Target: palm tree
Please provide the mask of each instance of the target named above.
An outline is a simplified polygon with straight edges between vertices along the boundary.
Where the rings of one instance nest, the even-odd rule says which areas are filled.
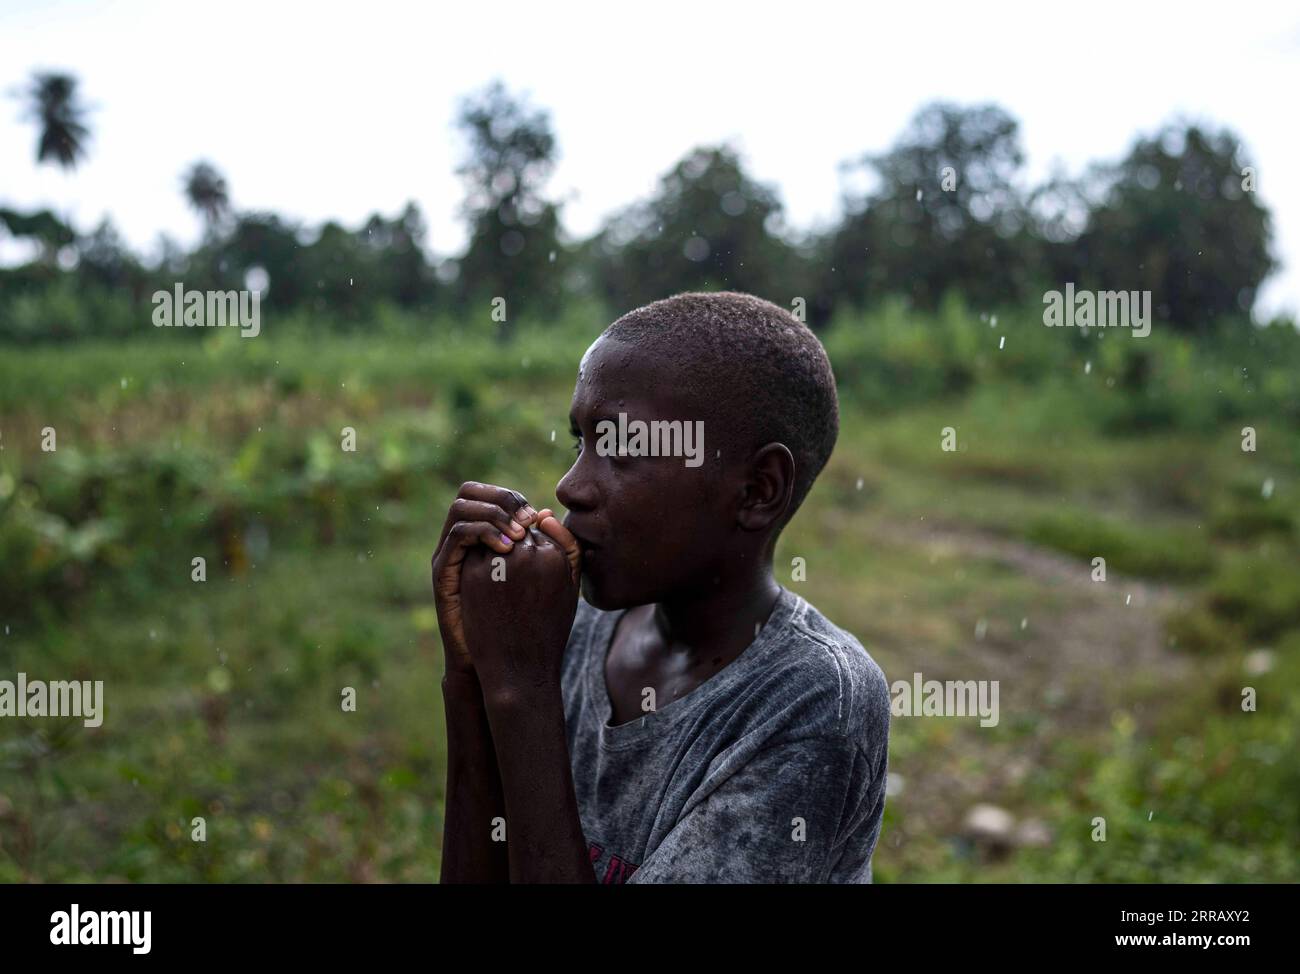
[[[203,218],[208,232],[211,233],[219,221],[229,209],[230,205],[228,187],[225,179],[213,165],[201,160],[191,167],[185,177],[185,194],[190,204]]]
[[[85,145],[90,133],[85,121],[86,110],[77,97],[77,79],[71,75],[54,72],[37,72],[25,94],[29,102],[28,117],[35,119],[40,127],[40,134],[37,146],[37,164],[54,161],[66,170],[74,168],[79,160],[85,156]]]

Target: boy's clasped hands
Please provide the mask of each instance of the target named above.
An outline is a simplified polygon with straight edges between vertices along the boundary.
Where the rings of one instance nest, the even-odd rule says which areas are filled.
[[[534,510],[520,492],[493,485],[467,481],[452,504],[432,561],[432,580],[445,657],[446,678],[478,678],[486,701],[501,704],[524,701],[534,693],[558,691],[562,658],[577,607],[581,557],[578,542],[549,509]]]

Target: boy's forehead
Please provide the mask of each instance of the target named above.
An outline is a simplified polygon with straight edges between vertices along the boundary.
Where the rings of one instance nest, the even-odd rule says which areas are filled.
[[[656,358],[650,350],[638,345],[602,334],[585,351],[579,364],[578,375],[579,382],[590,380],[611,371],[622,373],[638,370],[656,365]]]
[[[600,408],[609,405],[606,400],[613,398],[630,404],[634,401],[656,409],[680,408],[694,399],[680,380],[680,370],[667,358],[637,345],[603,336],[590,345],[580,361],[574,395],[574,407]]]

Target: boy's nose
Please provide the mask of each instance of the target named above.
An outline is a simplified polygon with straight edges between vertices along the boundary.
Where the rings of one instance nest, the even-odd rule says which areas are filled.
[[[568,511],[581,510],[591,510],[595,505],[595,488],[591,480],[580,473],[579,469],[583,464],[579,461],[573,465],[556,486],[556,498]]]

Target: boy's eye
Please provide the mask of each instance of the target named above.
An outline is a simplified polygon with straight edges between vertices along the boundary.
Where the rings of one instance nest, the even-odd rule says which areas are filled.
[[[576,453],[580,454],[582,450],[582,437],[572,433],[574,442],[573,444],[573,448]]]

